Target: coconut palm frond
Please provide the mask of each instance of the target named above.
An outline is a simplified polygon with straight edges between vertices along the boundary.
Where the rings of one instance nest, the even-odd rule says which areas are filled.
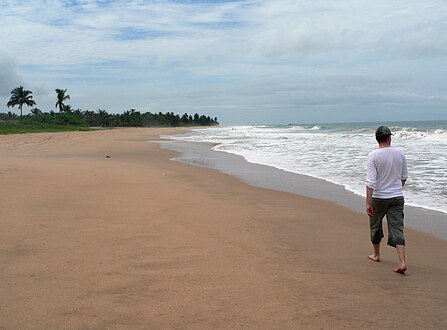
[[[13,107],[17,104],[20,110],[20,114],[22,117],[22,111],[23,105],[31,106],[36,105],[35,101],[33,100],[32,91],[28,90],[25,90],[23,86],[19,86],[11,91],[11,95],[10,99],[7,103],[7,107]]]
[[[60,112],[64,112],[64,110],[66,106],[64,102],[67,100],[70,100],[70,95],[66,94],[67,90],[68,89],[55,89],[55,91],[57,95],[57,101],[55,105],[56,108],[60,108],[59,109]]]

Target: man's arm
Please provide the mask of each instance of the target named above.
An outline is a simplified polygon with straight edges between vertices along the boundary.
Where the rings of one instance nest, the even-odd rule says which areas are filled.
[[[405,156],[403,153],[403,161],[402,172],[401,177],[402,187],[404,186],[407,180],[408,176],[407,161]]]
[[[377,170],[374,163],[373,155],[371,152],[368,156],[367,161],[367,165],[366,188],[366,211],[367,215],[371,217],[374,215],[374,211],[372,205],[372,196],[376,186]]]
[[[372,205],[372,196],[374,191],[375,190],[367,186],[366,187],[366,211],[367,215],[371,217],[374,215],[374,211]]]

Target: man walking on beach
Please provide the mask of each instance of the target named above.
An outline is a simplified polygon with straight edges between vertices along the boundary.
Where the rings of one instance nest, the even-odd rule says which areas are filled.
[[[375,136],[380,148],[369,153],[367,161],[366,194],[366,213],[369,215],[371,240],[374,248],[374,254],[367,257],[376,262],[380,262],[380,244],[383,237],[382,222],[385,214],[387,218],[388,230],[388,242],[387,244],[396,248],[400,264],[393,270],[397,273],[404,274],[407,269],[405,261],[405,240],[403,232],[404,226],[403,222],[404,218],[404,199],[402,189],[408,176],[406,158],[401,148],[391,147],[391,138],[392,134],[389,128],[385,126],[381,126],[376,129]]]

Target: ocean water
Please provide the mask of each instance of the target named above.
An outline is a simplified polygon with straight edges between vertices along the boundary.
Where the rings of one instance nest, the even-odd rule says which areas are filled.
[[[241,126],[231,126],[201,129],[195,129],[183,135],[165,136],[170,139],[194,142],[205,142],[215,144],[214,149],[242,156],[249,162],[272,166],[287,171],[319,178],[342,186],[353,193],[365,196],[366,159],[369,152],[378,147],[374,135],[375,128],[383,124],[389,126],[393,132],[392,145],[402,147],[407,157],[409,176],[404,192],[407,204],[441,212],[447,213],[447,121],[426,121],[421,122],[357,123],[289,125]]]

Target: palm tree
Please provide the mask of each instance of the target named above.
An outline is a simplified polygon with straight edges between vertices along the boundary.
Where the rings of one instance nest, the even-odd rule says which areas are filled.
[[[67,91],[67,89],[63,90],[64,89],[55,89],[55,91],[57,94],[57,101],[55,105],[56,108],[59,108],[59,111],[61,114],[64,110],[65,105],[64,102],[65,101],[70,99],[70,95],[65,95]]]
[[[70,105],[64,105],[63,110],[64,112],[68,113],[72,113],[73,109],[72,111],[72,106]]]
[[[32,92],[28,90],[25,90],[23,86],[19,86],[11,91],[11,95],[10,99],[7,103],[7,107],[13,107],[18,104],[20,111],[20,116],[22,116],[22,109],[23,105],[32,106],[36,104],[34,100],[33,99]]]
[[[98,109],[97,112],[97,116],[99,120],[99,124],[103,127],[108,127],[110,124],[110,116],[107,112],[106,110]]]
[[[35,116],[39,116],[43,114],[41,110],[37,108],[33,108],[30,112]]]

